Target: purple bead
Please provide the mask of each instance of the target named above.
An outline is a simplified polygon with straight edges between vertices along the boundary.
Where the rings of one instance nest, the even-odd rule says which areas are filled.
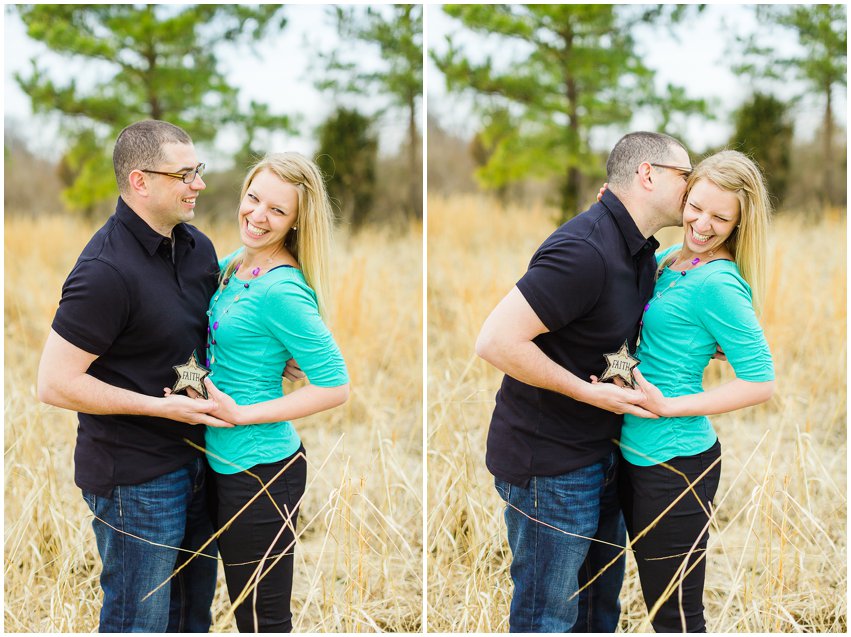
[[[684,269],[682,272],[681,270],[681,275],[684,276],[686,275],[686,271]]]
[[[252,272],[253,276],[257,276],[260,272],[260,267],[256,267]]]
[[[223,285],[226,286],[227,286],[229,282],[229,278],[225,278],[223,281]]]
[[[214,338],[211,342],[212,345],[216,345],[217,343],[215,339]]]
[[[696,265],[700,260],[700,258],[695,258],[692,262],[691,261],[692,265]]]
[[[219,326],[219,322],[217,320],[215,323],[214,321],[212,328],[215,330],[217,330]]]
[[[244,283],[244,288],[249,288],[249,283],[245,282],[247,283]]]
[[[208,324],[207,330],[208,334],[209,334],[211,330],[210,331],[210,327]]]
[[[644,312],[647,312],[649,310],[650,304],[651,303],[647,303],[644,308]]]
[[[241,263],[240,263],[236,265],[234,269],[234,272],[237,272],[239,269],[241,265]]]
[[[209,357],[206,360],[206,366],[209,367],[211,363],[211,361]]]

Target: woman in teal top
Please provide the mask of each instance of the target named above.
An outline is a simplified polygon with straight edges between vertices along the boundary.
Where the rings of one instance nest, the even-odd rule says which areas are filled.
[[[323,320],[327,296],[327,275],[332,223],[332,212],[321,175],[315,164],[295,152],[269,155],[251,169],[243,184],[238,216],[243,247],[221,260],[221,282],[209,305],[208,365],[212,370],[206,387],[219,408],[211,414],[235,426],[231,428],[206,428],[207,457],[216,474],[219,528],[226,528],[218,540],[235,617],[240,632],[290,632],[293,626],[290,605],[293,570],[293,550],[298,509],[306,484],[305,450],[291,421],[340,405],[348,398],[349,380],[344,360]],[[287,360],[294,358],[310,382],[306,385],[284,396],[281,382]],[[269,491],[248,504],[261,488],[258,477]]]
[[[626,523],[633,545],[647,610],[662,600],[652,622],[655,632],[705,632],[702,599],[709,514],[720,476],[720,445],[708,417],[764,402],[772,396],[774,376],[772,357],[755,312],[763,291],[764,260],[770,204],[758,166],[740,152],[722,151],[703,160],[690,175],[683,216],[684,242],[660,254],[657,281],[653,296],[645,307],[636,356],[641,361],[636,378],[647,399],[639,405],[660,416],[657,420],[625,415],[620,444],[623,457],[621,495]],[[735,371],[736,379],[704,392],[702,385],[703,371],[719,348]],[[686,488],[685,478],[695,489],[681,497]]]

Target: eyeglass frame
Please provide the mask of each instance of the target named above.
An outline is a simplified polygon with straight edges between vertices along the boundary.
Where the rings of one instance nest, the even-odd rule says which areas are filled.
[[[680,172],[682,177],[683,176],[687,178],[693,173],[694,169],[690,168],[687,169],[683,167],[679,166],[657,163],[652,162],[648,162],[651,166],[671,169]],[[640,171],[636,170],[636,174]]]
[[[196,176],[203,176],[206,166],[204,162],[200,162],[195,168],[183,173],[173,173],[157,171],[149,169],[139,169],[144,172],[168,176],[181,180],[185,184],[190,184],[195,181]],[[189,174],[193,177],[187,181],[186,178]]]

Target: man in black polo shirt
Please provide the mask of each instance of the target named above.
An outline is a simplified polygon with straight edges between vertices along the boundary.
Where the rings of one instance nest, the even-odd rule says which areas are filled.
[[[627,135],[614,146],[607,163],[609,187],[597,204],[557,229],[537,250],[526,273],[484,322],[476,347],[478,354],[506,374],[497,396],[488,436],[486,462],[504,502],[508,537],[513,556],[511,571],[514,588],[509,621],[511,632],[614,632],[618,624],[624,557],[618,558],[626,538],[616,492],[618,453],[614,440],[619,439],[623,413],[656,417],[638,406],[642,392],[606,383],[589,383],[591,375],[600,376],[605,368],[604,354],[617,351],[626,339],[634,352],[640,316],[654,286],[656,240],[651,236],[663,226],[681,225],[682,204],[691,163],[684,145],[667,135],[640,132]],[[602,575],[577,596],[575,592],[612,562]]]
[[[93,526],[103,566],[101,580],[104,597],[99,626],[101,632],[208,632],[217,567],[214,543],[169,582],[170,575],[192,554],[169,547],[196,550],[214,533],[205,504],[205,463],[202,454],[185,441],[204,447],[204,427],[197,425],[231,426],[205,413],[215,408],[213,401],[179,396],[163,398],[163,387],[174,384],[173,366],[185,363],[194,351],[204,356],[208,302],[217,284],[217,260],[211,241],[187,222],[193,218],[197,195],[206,187],[191,139],[182,129],[162,121],[142,121],[125,128],[116,140],[113,161],[120,194],[115,212],[87,244],[67,279],[39,367],[37,396],[44,402],[80,412],[75,459],[75,480],[94,515]],[[165,585],[145,600],[145,596],[166,581]]]

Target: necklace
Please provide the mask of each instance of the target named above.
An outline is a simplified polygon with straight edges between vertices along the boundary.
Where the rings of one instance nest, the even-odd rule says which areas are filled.
[[[244,291],[239,291],[220,315],[214,319],[213,313],[218,303],[220,297],[230,282],[231,278],[234,278],[242,263],[236,265],[231,275],[223,279],[213,299],[212,305],[207,312],[208,319],[207,338],[207,350],[208,354],[206,362],[208,368],[215,362],[215,355],[213,351],[213,346],[218,344],[215,337],[216,331],[220,328],[220,323],[229,312],[233,305],[239,301]],[[261,273],[261,267],[257,266],[251,271],[252,277],[249,281],[242,282],[244,290],[250,289],[250,284]]]
[[[680,271],[680,277],[674,279],[667,287],[660,291],[656,292],[646,304],[643,310],[639,325],[638,337],[636,343],[636,347],[640,345],[644,322],[644,316],[648,311],[652,303],[660,299],[669,291],[676,286],[679,280],[686,276],[687,272],[695,267],[701,260],[698,256],[690,261],[688,266],[684,268]],[[663,271],[669,266],[665,263],[660,267],[656,274],[656,281],[658,281]]]

